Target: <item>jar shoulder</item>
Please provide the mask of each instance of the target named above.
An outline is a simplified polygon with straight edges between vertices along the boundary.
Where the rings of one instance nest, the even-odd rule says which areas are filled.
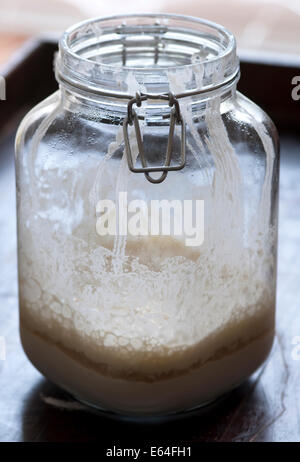
[[[17,131],[15,147],[16,159],[22,153],[26,151],[26,147],[33,141],[35,132],[40,132],[40,136],[35,138],[40,141],[46,133],[51,124],[55,123],[55,133],[50,134],[53,138],[60,132],[66,132],[68,136],[64,140],[65,144],[73,144],[77,145],[80,141],[78,138],[82,131],[87,139],[102,139],[102,144],[107,146],[116,139],[119,127],[118,124],[114,125],[103,123],[100,116],[96,118],[83,117],[81,113],[76,114],[76,116],[64,108],[60,92],[57,91],[34,107],[23,119]],[[223,120],[230,139],[234,144],[241,141],[245,144],[253,143],[256,139],[260,140],[266,136],[272,140],[273,146],[275,153],[279,153],[279,140],[277,131],[273,122],[266,112],[248,98],[239,92],[236,92],[235,97],[221,104],[220,108]],[[203,125],[198,127],[200,136],[207,131],[205,120]],[[87,142],[85,148],[87,151],[89,147],[89,142]],[[59,146],[60,140],[55,146]]]
[[[259,106],[247,97],[240,92],[236,92],[236,96],[231,113],[231,114],[240,124],[244,124],[257,132],[260,137],[264,135],[268,136],[272,139],[275,153],[279,153],[279,137],[278,132],[275,125],[273,121],[267,113]]]
[[[53,118],[60,108],[60,103],[61,101],[59,91],[58,91],[43,100],[35,106],[25,115],[20,124],[17,131],[15,141],[15,152],[17,157],[24,147],[28,139],[31,139],[33,134],[40,128],[44,122]]]

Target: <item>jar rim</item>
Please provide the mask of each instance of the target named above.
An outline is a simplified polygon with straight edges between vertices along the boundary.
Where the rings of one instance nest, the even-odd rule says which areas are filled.
[[[225,48],[223,53],[214,58],[209,59],[210,62],[223,58],[235,49],[236,43],[234,35],[227,29],[223,26],[212,21],[201,18],[185,15],[166,13],[145,13],[141,14],[124,14],[91,18],[89,19],[78,22],[66,29],[61,38],[60,42],[60,46],[69,52],[69,53],[78,58],[78,54],[71,49],[69,41],[72,34],[89,25],[102,24],[111,20],[124,20],[134,18],[147,18],[164,19],[168,20],[173,19],[178,19],[200,25],[206,26],[222,34],[228,41],[228,46]],[[100,65],[109,68],[115,69],[116,65],[111,65],[104,63]],[[177,66],[168,66],[171,67],[189,67],[194,65],[190,63]],[[140,67],[124,66],[126,68],[131,70],[140,69]],[[82,60],[95,63],[88,58],[80,57]],[[156,67],[150,68],[148,66],[148,70],[156,69]]]
[[[191,16],[163,13],[138,14],[118,15],[88,19],[73,25],[65,31],[59,43],[59,51],[56,63],[56,74],[59,81],[61,76],[67,76],[74,86],[85,84],[89,92],[94,87],[128,91],[127,76],[134,74],[137,86],[146,86],[146,91],[153,92],[152,87],[156,88],[156,93],[168,91],[168,78],[162,78],[163,73],[165,77],[169,72],[201,72],[203,77],[202,87],[220,85],[236,75],[239,69],[239,64],[236,54],[236,43],[233,34],[221,25],[208,20]],[[105,41],[101,42],[102,37],[109,32],[120,35],[118,45],[127,37],[130,31],[136,26],[136,35],[144,38],[146,34],[165,41],[166,32],[180,30],[189,35],[185,43],[185,48],[189,44],[197,50],[197,46],[204,51],[203,55],[195,53],[187,57],[191,62],[177,63],[172,63],[164,65],[148,65],[140,66],[124,63],[109,63],[91,54],[95,48],[98,52],[106,46]],[[188,89],[195,87],[195,83],[187,83]],[[189,29],[180,28],[180,26],[189,26]],[[195,36],[199,39],[199,44],[194,40]],[[140,25],[139,21],[145,23]],[[173,40],[178,42],[178,38]]]

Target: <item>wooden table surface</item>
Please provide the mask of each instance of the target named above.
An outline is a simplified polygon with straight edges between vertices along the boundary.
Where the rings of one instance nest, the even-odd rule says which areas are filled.
[[[0,441],[97,441],[105,448],[112,444],[130,440],[134,436],[135,442],[153,442],[157,441],[176,444],[180,442],[203,441],[300,441],[300,342],[298,346],[292,343],[300,339],[300,139],[293,135],[282,135],[282,141],[278,283],[277,332],[273,350],[267,362],[250,380],[219,403],[198,413],[173,422],[157,422],[137,424],[127,421],[118,421],[94,414],[76,403],[39,374],[25,357],[19,340],[18,325],[15,206],[13,148],[14,131],[0,141],[0,195],[1,199],[0,214],[1,245],[0,250],[0,337],[2,348],[0,355],[4,356],[3,343],[6,348],[6,360],[0,359]]]

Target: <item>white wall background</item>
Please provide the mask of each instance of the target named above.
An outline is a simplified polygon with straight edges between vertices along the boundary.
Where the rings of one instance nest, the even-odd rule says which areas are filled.
[[[146,12],[168,12],[193,15],[203,17],[221,23],[231,30],[236,35],[240,50],[263,51],[296,55],[300,56],[300,0],[110,0],[0,0],[0,33],[11,33],[15,35],[49,33],[60,35],[63,30],[72,24],[88,17],[123,13]]]

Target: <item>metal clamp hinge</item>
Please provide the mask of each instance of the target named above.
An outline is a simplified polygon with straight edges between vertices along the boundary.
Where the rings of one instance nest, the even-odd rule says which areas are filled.
[[[174,171],[183,169],[186,162],[186,132],[184,120],[182,118],[180,111],[179,103],[172,93],[159,95],[143,94],[145,93],[139,94],[137,93],[135,98],[129,99],[127,110],[127,115],[123,122],[123,128],[125,145],[125,149],[129,170],[135,173],[144,173],[148,181],[152,183],[161,183],[166,177],[169,171]],[[147,165],[138,117],[133,107],[135,103],[139,108],[146,99],[163,100],[169,101],[169,106],[172,107],[170,114],[170,124],[167,147],[164,166],[148,167]],[[181,145],[180,164],[171,166],[174,132],[176,124],[181,126]],[[132,125],[134,126],[138,149],[142,165],[142,168],[138,168],[134,167],[131,149],[128,132],[128,125]],[[150,176],[150,172],[162,172],[161,176],[156,179]]]

